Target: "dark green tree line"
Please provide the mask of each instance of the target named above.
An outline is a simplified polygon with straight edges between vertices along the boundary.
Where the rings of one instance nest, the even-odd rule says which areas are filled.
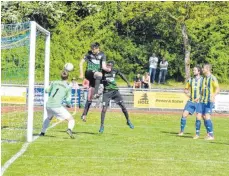
[[[160,58],[165,57],[169,63],[169,78],[177,80],[184,80],[190,71],[189,68],[197,64],[203,65],[206,61],[213,65],[213,72],[221,82],[228,82],[229,72],[229,2],[98,2],[77,2],[73,1],[51,2],[8,2],[4,1],[1,6],[2,23],[13,23],[34,20],[44,27],[51,31],[51,79],[56,78],[63,66],[65,62],[72,62],[75,67],[75,76],[79,75],[79,61],[88,50],[91,42],[96,41],[100,42],[102,49],[106,54],[108,60],[115,60],[120,69],[131,78],[138,72],[141,73],[148,70],[148,58],[154,51]]]

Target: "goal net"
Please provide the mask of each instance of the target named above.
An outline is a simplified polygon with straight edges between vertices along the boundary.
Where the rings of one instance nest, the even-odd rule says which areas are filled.
[[[1,136],[2,142],[11,142],[26,141],[30,142],[33,141],[34,137],[39,134],[43,120],[46,116],[46,111],[44,111],[45,105],[43,102],[46,102],[47,96],[43,92],[49,83],[49,66],[50,44],[50,33],[35,22],[31,22],[12,24],[1,24],[1,118]],[[40,95],[44,95],[41,99]]]

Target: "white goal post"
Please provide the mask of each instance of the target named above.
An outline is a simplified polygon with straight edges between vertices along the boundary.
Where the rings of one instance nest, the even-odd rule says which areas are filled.
[[[28,98],[28,109],[27,128],[27,142],[32,142],[33,140],[33,128],[34,108],[34,95],[35,75],[35,62],[36,42],[36,32],[37,30],[46,35],[45,44],[45,53],[44,66],[45,64],[44,73],[44,78],[45,76],[44,83],[44,91],[49,85],[49,77],[50,57],[50,32],[43,28],[35,22],[31,20],[30,25],[30,44],[29,63],[29,79]],[[44,94],[44,110],[43,121],[47,116],[46,107],[46,103],[48,98],[48,94]]]

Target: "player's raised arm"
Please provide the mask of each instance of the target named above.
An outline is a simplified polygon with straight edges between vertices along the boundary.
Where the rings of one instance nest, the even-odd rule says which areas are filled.
[[[84,75],[83,70],[83,65],[85,61],[84,57],[80,62],[79,66],[80,68],[80,74],[79,78],[82,79],[83,79]]]
[[[53,85],[53,83],[51,83],[50,86],[49,86],[45,89],[45,93],[50,93],[52,89]]]
[[[66,103],[68,108],[72,107],[71,106],[71,88],[69,88],[66,95]]]
[[[132,87],[131,86],[124,74],[119,71],[118,74],[123,80],[127,83],[128,87]]]

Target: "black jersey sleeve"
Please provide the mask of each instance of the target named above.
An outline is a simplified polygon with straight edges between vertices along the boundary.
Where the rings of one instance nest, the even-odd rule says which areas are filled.
[[[106,62],[106,55],[102,52],[99,53],[99,54],[101,57],[101,62]]]
[[[130,87],[130,84],[124,74],[122,73],[118,70],[117,69],[116,75],[118,75],[126,82],[129,87]]]
[[[92,58],[91,57],[92,52],[91,51],[87,51],[89,52],[84,56],[84,60],[87,61],[88,61]]]

